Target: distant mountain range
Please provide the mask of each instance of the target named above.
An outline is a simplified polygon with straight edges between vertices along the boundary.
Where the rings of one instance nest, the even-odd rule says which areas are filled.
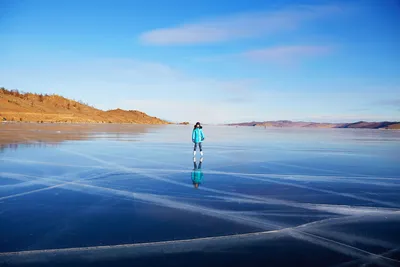
[[[167,121],[147,115],[147,114],[137,110],[126,110],[118,109],[105,111],[97,109],[86,104],[57,95],[47,95],[27,93],[22,93],[16,90],[8,90],[4,88],[0,88],[0,121],[29,122],[42,122],[75,123],[122,123],[145,124],[170,124]]]
[[[400,129],[400,122],[390,122],[386,121],[380,122],[370,122],[360,121],[352,123],[327,123],[305,122],[297,122],[286,120],[279,120],[277,121],[271,121],[255,122],[257,121],[238,123],[232,123],[227,125],[232,126],[248,126],[271,127],[282,127],[280,128],[289,127],[316,128],[354,128],[377,129]]]
[[[122,123],[145,124],[173,124],[159,118],[150,116],[143,112],[136,110],[127,110],[117,109],[105,111],[95,108],[79,101],[72,100],[58,95],[47,95],[28,93],[22,93],[17,90],[8,90],[4,88],[0,88],[0,121],[27,122],[85,123]],[[315,128],[357,128],[380,129],[400,129],[400,122],[368,122],[362,121],[351,123],[326,123],[304,122],[297,122],[286,120],[280,120],[278,121],[248,122],[227,124],[233,126],[250,126],[273,127],[292,127]],[[187,125],[190,122],[183,122],[179,124]]]

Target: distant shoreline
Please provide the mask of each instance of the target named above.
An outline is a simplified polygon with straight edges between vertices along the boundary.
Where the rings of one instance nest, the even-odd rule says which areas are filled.
[[[318,123],[314,122],[292,121],[285,120],[283,121],[275,121],[253,122],[233,123],[225,124],[229,126],[252,127],[261,127],[268,128],[266,127],[275,128],[317,128],[322,129],[320,128],[328,129],[326,128],[337,129],[377,129],[400,130],[400,122],[391,122],[387,121],[377,122],[371,122],[361,121],[350,123]]]
[[[185,126],[190,126],[190,125],[179,123],[157,124],[142,123],[138,123],[110,122],[112,123],[104,122],[53,122],[45,121],[47,122],[24,121],[2,121],[0,124],[27,125],[29,124],[34,125],[130,125],[153,126],[164,126],[168,125]],[[379,128],[357,127],[313,127],[289,126],[285,127],[273,126],[246,125],[220,124],[213,124],[209,126],[230,127],[251,127],[281,129],[353,129],[376,130],[400,130],[400,128]]]
[[[96,108],[80,101],[73,100],[57,95],[48,95],[28,93],[23,93],[16,90],[10,90],[0,87],[0,121],[8,123],[37,123],[60,124],[117,124],[170,125],[190,125],[189,121],[179,122],[173,122],[151,116],[139,110],[124,110],[119,108],[105,111]],[[392,122],[388,121],[376,122],[372,122],[360,121],[352,123],[323,123],[283,120],[275,121],[257,121],[223,124],[216,124],[227,126],[246,126],[284,128],[354,128],[377,129],[400,129],[400,122]]]

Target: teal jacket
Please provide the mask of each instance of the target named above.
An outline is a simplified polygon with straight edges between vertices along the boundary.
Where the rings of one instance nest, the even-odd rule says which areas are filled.
[[[192,142],[196,143],[200,143],[200,142],[204,141],[205,138],[202,128],[195,128],[197,129],[193,129],[192,136]]]
[[[191,174],[191,178],[193,183],[200,184],[201,184],[203,180],[204,174],[203,174],[201,169],[198,169],[194,170]]]

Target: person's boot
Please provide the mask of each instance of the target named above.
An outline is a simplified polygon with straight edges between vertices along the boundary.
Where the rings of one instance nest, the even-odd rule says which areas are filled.
[[[203,151],[202,152],[201,150],[200,155],[203,156]]]
[[[196,156],[196,151],[193,151],[193,156]]]

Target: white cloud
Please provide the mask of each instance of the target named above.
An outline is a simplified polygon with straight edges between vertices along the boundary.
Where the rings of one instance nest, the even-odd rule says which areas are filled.
[[[314,56],[323,55],[331,51],[331,47],[325,46],[303,46],[300,45],[296,46],[280,46],[248,51],[245,52],[241,55],[248,59],[261,62],[289,63],[294,62],[305,57],[310,57]]]
[[[271,34],[295,29],[305,22],[326,17],[341,10],[337,6],[297,6],[278,11],[266,12],[255,12],[245,13],[206,19],[196,22],[184,24],[173,27],[155,29],[141,34],[139,38],[143,43],[161,45],[166,45],[210,43],[258,36]]]
[[[400,98],[393,98],[395,99],[391,98],[393,99],[378,100],[373,102],[372,104],[385,106],[400,107]]]
[[[285,46],[281,46],[267,47],[259,49],[248,50],[241,53],[218,55],[199,58],[195,58],[194,60],[200,62],[213,62],[244,59],[249,61],[262,63],[263,62],[282,64],[288,64],[295,63],[304,59],[319,56],[326,55],[333,51],[333,46],[323,45],[287,45]]]

